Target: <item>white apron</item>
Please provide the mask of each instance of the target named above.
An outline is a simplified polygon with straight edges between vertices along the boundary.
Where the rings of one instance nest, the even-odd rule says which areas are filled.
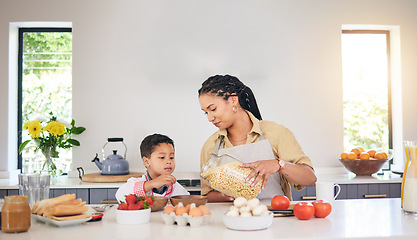
[[[235,146],[230,148],[224,148],[224,136],[221,137],[221,139],[217,140],[213,154],[219,156],[226,154],[231,156],[234,158],[239,160],[244,163],[248,163],[257,161],[262,160],[268,160],[275,159],[269,140],[265,139],[262,132],[260,136],[260,141],[253,143]],[[261,190],[257,197],[259,199],[270,199],[277,195],[284,195],[282,188],[280,184],[280,173],[277,173],[270,175],[267,182],[265,188]]]

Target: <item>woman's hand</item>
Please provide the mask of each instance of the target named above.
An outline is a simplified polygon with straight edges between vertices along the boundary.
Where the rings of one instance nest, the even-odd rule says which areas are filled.
[[[266,160],[258,161],[250,163],[245,163],[240,166],[245,167],[253,168],[254,170],[250,173],[246,179],[246,181],[251,181],[253,178],[252,185],[253,186],[255,186],[264,176],[264,180],[262,186],[262,190],[266,185],[267,181],[270,175],[275,173],[279,171],[280,167],[277,160],[276,159],[272,160]]]
[[[297,184],[304,186],[314,186],[317,179],[312,168],[305,164],[296,164],[289,162],[285,161],[285,167],[281,171],[277,159],[272,160],[266,160],[258,161],[250,163],[245,163],[240,166],[245,167],[250,167],[255,169],[250,173],[246,179],[246,181],[251,181],[253,178],[252,186],[254,186],[264,177],[262,188],[264,188],[270,175],[280,171],[280,174],[282,174],[289,180]]]
[[[207,194],[208,200],[208,202],[229,202],[234,201],[234,198],[223,193],[216,191],[212,191]]]

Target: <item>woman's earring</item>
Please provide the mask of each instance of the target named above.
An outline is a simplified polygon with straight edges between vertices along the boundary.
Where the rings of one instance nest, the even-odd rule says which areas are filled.
[[[234,107],[232,109],[235,114],[237,111],[236,106],[232,106]]]

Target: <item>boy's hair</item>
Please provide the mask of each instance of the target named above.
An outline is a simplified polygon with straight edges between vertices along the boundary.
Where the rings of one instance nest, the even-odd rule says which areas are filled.
[[[162,143],[164,143],[171,144],[173,147],[174,149],[174,143],[172,139],[167,136],[161,134],[157,134],[155,133],[144,138],[140,146],[141,157],[143,158],[144,157],[150,158],[151,155],[154,150],[155,147]]]

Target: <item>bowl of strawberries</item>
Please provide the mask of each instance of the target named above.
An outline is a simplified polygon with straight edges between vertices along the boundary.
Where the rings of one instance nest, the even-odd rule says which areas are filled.
[[[154,201],[153,196],[137,196],[134,194],[126,195],[125,202],[121,202],[116,210],[116,222],[119,224],[144,224],[149,222],[150,220],[151,207]]]

